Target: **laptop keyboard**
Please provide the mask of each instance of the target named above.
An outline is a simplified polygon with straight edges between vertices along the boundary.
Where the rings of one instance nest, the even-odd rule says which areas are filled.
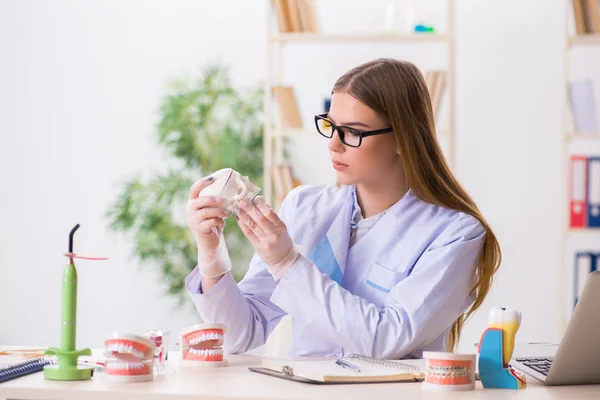
[[[545,376],[547,376],[553,362],[553,358],[516,358],[516,361],[519,362],[528,367]]]

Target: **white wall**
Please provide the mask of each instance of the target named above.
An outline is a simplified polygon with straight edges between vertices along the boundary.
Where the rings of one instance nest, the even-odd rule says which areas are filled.
[[[150,328],[170,329],[174,333],[198,319],[189,304],[181,308],[166,295],[155,270],[130,259],[130,242],[108,231],[103,214],[116,197],[118,183],[139,172],[150,174],[164,164],[164,155],[154,144],[154,129],[160,97],[169,78],[196,71],[208,61],[220,60],[231,66],[235,84],[259,84],[264,70],[263,9],[244,1],[229,2],[183,1],[0,1],[0,172],[1,176],[0,227],[0,343],[58,345],[60,328],[60,283],[69,230],[78,222],[82,225],[76,236],[75,249],[83,254],[110,255],[110,261],[98,262],[78,261],[79,295],[78,345],[99,347],[106,336],[116,330],[141,333]],[[243,38],[253,45],[245,46],[233,32],[244,32]]]
[[[265,1],[36,1],[0,0],[0,181],[2,185],[0,201],[0,301],[0,343],[54,345],[59,341],[60,278],[69,229],[77,222],[82,224],[77,239],[77,251],[111,255],[109,263],[78,262],[81,286],[78,345],[98,347],[107,334],[115,330],[141,332],[152,327],[177,330],[198,319],[188,307],[179,309],[164,293],[157,274],[128,257],[130,243],[107,232],[103,212],[115,196],[117,183],[137,171],[150,172],[164,164],[164,156],[152,141],[159,97],[168,78],[195,70],[209,60],[220,59],[231,65],[235,84],[259,84],[265,77]],[[465,328],[461,350],[471,352],[485,325],[490,305],[518,307],[525,314],[518,341],[556,340],[561,336],[558,320],[561,223],[560,149],[562,130],[564,14],[563,0],[514,0],[492,1],[458,0],[456,9],[457,37],[457,103],[456,174],[477,202],[499,237],[505,260],[485,307]],[[287,47],[283,81],[295,85],[307,125],[340,73],[360,62],[382,56],[413,59],[424,69],[444,66],[443,46],[425,50],[408,45],[302,45]],[[347,1],[319,0],[319,16],[325,31],[366,31],[383,26],[385,1]],[[305,151],[316,148],[325,156],[324,142],[317,138],[297,143],[292,155],[298,176],[307,183],[332,177],[326,157],[320,162],[306,162]],[[417,11],[442,27],[443,1],[433,0]]]
[[[520,341],[555,341],[560,336],[558,309],[562,303],[558,297],[559,284],[561,225],[561,200],[560,164],[563,121],[562,117],[563,87],[564,6],[562,1],[460,1],[457,18],[457,84],[458,136],[456,171],[460,180],[470,192],[495,230],[503,251],[503,262],[493,290],[484,310],[475,317],[465,333],[470,343],[479,340],[491,305],[520,308],[524,316],[519,336]]]

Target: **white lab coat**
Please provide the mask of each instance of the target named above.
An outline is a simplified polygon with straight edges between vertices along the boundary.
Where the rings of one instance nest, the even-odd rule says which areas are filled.
[[[357,354],[389,359],[420,357],[425,350],[445,351],[450,326],[475,300],[470,292],[475,282],[475,271],[485,236],[485,229],[477,219],[469,215],[423,202],[409,190],[353,247],[348,248],[354,204],[354,186],[303,186],[292,191],[285,199],[280,214],[295,244],[304,246],[306,250],[279,282],[274,281],[260,258],[255,254],[245,277],[237,286],[229,272],[212,288],[205,293],[201,293],[201,277],[196,267],[186,279],[186,288],[203,320],[224,323],[228,330],[225,336],[225,351],[232,353],[243,352],[262,345],[283,316],[289,313],[293,324],[293,343],[289,355],[322,356],[343,356]]]

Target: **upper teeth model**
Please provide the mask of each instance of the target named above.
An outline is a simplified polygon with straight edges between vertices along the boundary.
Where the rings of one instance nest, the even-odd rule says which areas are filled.
[[[227,361],[223,359],[223,351],[222,347],[226,330],[225,325],[218,323],[206,323],[204,324],[199,324],[185,328],[180,333],[180,340],[182,361],[182,365],[203,365],[222,366],[227,365]]]

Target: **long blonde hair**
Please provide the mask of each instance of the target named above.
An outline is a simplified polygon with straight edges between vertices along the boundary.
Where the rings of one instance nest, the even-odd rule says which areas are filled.
[[[490,289],[494,276],[498,269],[501,261],[501,248],[492,230],[478,209],[475,203],[459,183],[448,166],[436,136],[430,96],[422,74],[416,66],[410,62],[392,59],[378,59],[357,66],[340,77],[334,86],[333,92],[345,92],[351,95],[387,119],[393,128],[397,141],[397,146],[408,185],[416,196],[426,202],[469,214],[478,219],[486,230],[486,236],[476,271],[476,282],[470,294],[475,293],[475,300],[468,310],[455,321],[451,328],[447,347],[452,351],[458,343],[464,322],[480,307]]]

